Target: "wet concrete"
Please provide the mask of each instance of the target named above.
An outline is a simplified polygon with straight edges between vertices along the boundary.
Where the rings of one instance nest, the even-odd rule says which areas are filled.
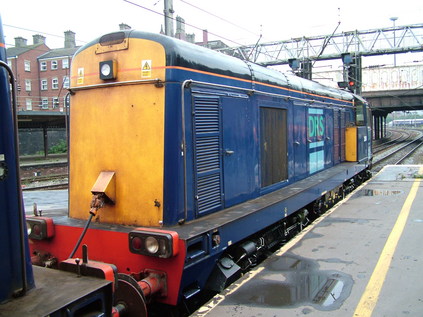
[[[298,316],[309,315],[315,317],[355,316],[357,307],[373,273],[389,237],[405,204],[419,166],[395,166],[384,170],[373,178],[368,184],[295,238],[270,258],[213,299],[192,315],[197,317],[252,316],[262,317],[281,316]],[[386,276],[381,276],[383,285],[371,316],[423,316],[423,276],[421,272],[423,257],[421,246],[423,237],[423,181],[411,206],[409,216],[389,265],[389,270]]]
[[[338,309],[344,300],[349,296],[353,282],[351,276],[337,271],[323,271],[319,269],[318,261],[309,260],[292,254],[293,255],[285,255],[279,258],[273,258],[264,264],[266,267],[266,271],[261,273],[253,280],[249,284],[244,286],[229,299],[228,304],[233,304],[246,306],[265,307],[298,307],[301,305],[309,305],[319,310],[331,310]]]
[[[362,196],[382,196],[399,195],[404,193],[403,191],[399,190],[389,190],[369,189],[364,189],[358,191],[355,196],[356,198]]]

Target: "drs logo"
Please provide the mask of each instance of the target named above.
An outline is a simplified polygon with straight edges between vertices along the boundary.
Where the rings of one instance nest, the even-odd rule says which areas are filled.
[[[308,161],[310,174],[314,173],[323,169],[324,167],[324,144],[325,122],[324,112],[323,109],[310,108],[308,112],[308,138],[310,143],[308,143],[308,151],[309,157]]]
[[[311,138],[319,138],[323,137],[325,129],[324,120],[323,110],[321,109],[309,109],[308,124],[308,137]]]

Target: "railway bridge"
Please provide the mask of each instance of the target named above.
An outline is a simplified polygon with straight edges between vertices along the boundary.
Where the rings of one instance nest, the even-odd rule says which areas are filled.
[[[395,111],[402,111],[406,112],[411,111],[423,110],[423,63],[419,64],[395,66],[366,67],[361,69],[361,94],[371,105],[373,117],[374,135],[376,140],[386,135],[386,119],[388,114]],[[342,80],[342,70],[337,71],[315,72],[316,80],[328,85],[336,83]]]
[[[385,136],[386,128],[386,118],[388,114],[394,111],[408,111],[423,110],[423,89],[415,88],[416,89],[412,89],[395,90],[363,91],[362,95],[371,103],[374,122],[373,124],[374,128],[374,134],[376,139]]]

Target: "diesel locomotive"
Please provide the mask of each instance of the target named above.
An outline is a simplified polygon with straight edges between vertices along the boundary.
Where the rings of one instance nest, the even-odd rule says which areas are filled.
[[[344,90],[326,87],[318,83],[266,68],[195,45],[161,35],[129,30],[105,35],[81,47],[74,56],[71,68],[69,139],[69,210],[27,218],[33,263],[99,277],[112,281],[114,286],[114,316],[146,316],[150,309],[175,307],[194,298],[205,290],[220,291],[258,261],[263,254],[282,243],[305,226],[313,215],[318,215],[369,176],[372,158],[371,145],[372,140],[371,115],[368,104],[360,97]]]

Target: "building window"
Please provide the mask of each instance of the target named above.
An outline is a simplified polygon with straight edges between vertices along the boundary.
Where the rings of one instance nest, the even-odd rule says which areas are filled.
[[[24,63],[24,69],[26,72],[30,72],[31,70],[31,62],[27,60],[25,60]]]
[[[52,98],[53,104],[53,109],[57,108],[59,105],[59,99],[58,97],[54,97]]]
[[[63,88],[69,88],[70,86],[69,78],[68,76],[64,76],[63,79]]]
[[[65,59],[63,59],[62,62],[62,68],[64,69],[68,69],[69,67],[69,59],[67,58]]]
[[[26,110],[31,111],[32,109],[32,99],[26,99]]]
[[[52,78],[52,89],[56,89],[60,88],[58,86],[58,78]]]
[[[40,61],[40,71],[46,71],[47,69],[47,63],[46,61],[42,61],[41,63]]]
[[[278,108],[262,107],[260,110],[260,141],[261,163],[261,186],[264,187],[272,185],[287,179],[288,175],[287,138],[287,110]]]
[[[42,98],[41,108],[44,109],[48,109],[48,98]]]
[[[42,79],[44,80],[41,80],[41,90],[47,90],[48,88],[48,84],[46,79]]]
[[[25,81],[25,91],[31,91],[31,80],[27,79]]]
[[[57,70],[58,68],[58,61],[56,60],[52,60],[51,63],[51,70]]]

